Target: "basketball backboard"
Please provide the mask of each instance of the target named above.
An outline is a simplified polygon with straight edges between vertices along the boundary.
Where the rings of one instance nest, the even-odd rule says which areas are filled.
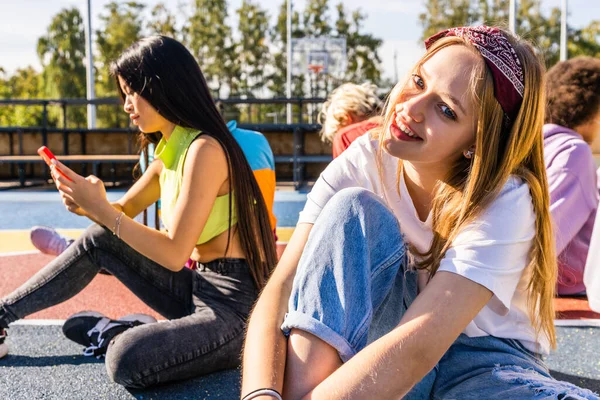
[[[314,37],[306,37],[304,38],[292,39],[292,74],[297,75],[301,75],[309,73],[327,74],[336,78],[341,79],[345,74],[347,65],[346,54],[346,38]]]

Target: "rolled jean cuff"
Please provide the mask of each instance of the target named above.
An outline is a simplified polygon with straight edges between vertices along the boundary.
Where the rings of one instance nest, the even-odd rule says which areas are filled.
[[[348,341],[342,336],[327,326],[322,322],[306,314],[296,311],[288,312],[281,327],[282,331],[288,336],[292,328],[293,329],[298,329],[309,333],[317,337],[327,343],[335,349],[344,363],[349,360],[357,353]]]

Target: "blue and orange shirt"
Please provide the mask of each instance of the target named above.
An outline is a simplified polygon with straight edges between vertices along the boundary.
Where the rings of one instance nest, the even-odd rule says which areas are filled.
[[[228,128],[240,146],[253,172],[266,204],[272,229],[275,230],[276,226],[276,218],[273,213],[273,208],[276,185],[274,156],[271,148],[265,136],[259,132],[238,128],[235,119],[227,123]]]
[[[183,180],[183,169],[188,149],[193,140],[201,133],[197,130],[176,126],[168,141],[163,137],[155,149],[154,156],[163,162],[163,168],[160,175],[161,197],[161,218],[168,231],[172,223],[173,213],[180,191]],[[273,209],[275,186],[275,175],[273,154],[267,140],[261,133],[248,130],[238,129],[235,121],[231,121],[227,126],[240,146],[252,169],[266,204],[272,229],[275,230],[276,224],[276,219],[273,213]],[[231,222],[229,220],[229,201],[230,193],[216,198],[203,231],[196,244],[203,244],[227,230],[237,222],[235,207],[232,211]]]

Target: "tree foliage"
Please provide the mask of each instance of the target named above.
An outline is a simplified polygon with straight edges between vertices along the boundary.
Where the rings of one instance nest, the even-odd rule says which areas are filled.
[[[96,60],[97,71],[96,76],[96,97],[116,97],[118,92],[114,77],[110,76],[109,66],[111,62],[115,61],[126,48],[143,36],[142,12],[145,8],[145,5],[133,1],[121,3],[113,1],[105,6],[105,13],[100,16],[101,24],[100,29],[96,30],[96,43],[97,47]],[[116,127],[125,126],[129,123],[128,119],[123,118],[122,113],[115,110],[115,106],[97,106],[97,127]]]
[[[147,25],[147,30],[150,35],[162,35],[179,39],[181,35],[176,26],[176,16],[162,3],[157,3],[151,11],[151,19]]]
[[[509,2],[502,0],[426,0],[425,5],[425,11],[419,15],[423,29],[422,40],[439,31],[451,27],[479,24],[496,25],[508,28]],[[555,6],[546,14],[542,12],[542,0],[519,0],[516,18],[516,33],[532,42],[541,52],[548,68],[559,61],[560,45],[560,32],[561,10]],[[596,56],[600,54],[600,20],[595,20],[582,29],[568,28],[568,35],[569,39],[568,48],[569,57],[580,55]]]
[[[42,79],[41,74],[31,67],[16,70],[9,78],[4,73],[0,78],[0,98],[8,98],[33,99],[42,97]],[[0,106],[0,126],[38,126],[42,124],[42,111],[41,107],[35,107],[19,105]]]
[[[217,96],[221,94],[221,90],[224,84],[229,84],[231,91],[236,92],[237,88],[235,57],[235,45],[233,41],[231,28],[226,22],[228,15],[226,0],[193,0],[191,13],[185,31],[188,47],[199,63],[209,85],[214,91]]]
[[[259,4],[248,0],[244,0],[240,8],[236,11],[239,22],[238,26],[239,40],[236,44],[236,71],[239,75],[239,83],[240,94],[250,96],[264,88],[266,76],[265,69],[270,62],[270,55],[268,46],[266,41],[269,27],[269,22],[266,10],[261,9]]]
[[[241,96],[252,97],[285,96],[287,64],[286,0],[282,0],[273,20],[258,0],[244,0],[239,8],[229,15],[227,0],[181,0],[177,10],[171,9],[173,2],[159,3],[150,10],[141,2],[115,0],[102,8],[99,25],[95,31],[95,59],[96,93],[98,97],[114,97],[117,93],[116,83],[109,75],[109,64],[119,56],[126,47],[143,36],[161,33],[182,40],[197,59],[216,97]],[[363,30],[367,15],[362,10],[351,10],[340,0],[305,0],[303,8],[292,10],[292,37],[345,37],[347,44],[347,73],[342,77],[304,73],[292,76],[292,93],[293,97],[322,96],[344,81],[382,83],[381,61],[378,55],[382,40]],[[63,9],[52,18],[45,33],[38,41],[37,51],[43,68],[41,73],[30,67],[20,69],[9,75],[0,68],[0,96],[7,98],[62,98],[85,97],[85,42],[83,18],[75,7]],[[508,0],[423,0],[423,11],[420,16],[423,39],[447,27],[477,24],[508,26]],[[543,55],[549,68],[559,60],[560,11],[557,7],[546,11],[541,8],[542,0],[520,0],[516,24],[518,34],[532,40]],[[585,55],[600,56],[600,19],[582,28],[569,27],[569,56]],[[0,125],[20,124],[33,125],[40,122],[39,110],[26,111],[27,107],[4,107],[0,108]],[[98,126],[124,126],[129,121],[110,105],[98,108]],[[68,126],[85,125],[85,107],[69,107]],[[57,124],[64,123],[61,110],[50,111],[50,121]],[[275,107],[264,112],[280,112],[280,108]],[[185,17],[179,19],[173,11]]]
[[[86,69],[84,64],[85,56],[85,37],[83,19],[78,9],[74,7],[69,9],[64,9],[54,16],[45,36],[39,38],[37,48],[38,55],[43,67],[41,83],[41,93],[44,97],[53,99],[68,98],[80,98],[86,96]],[[66,121],[62,121],[63,125],[74,126],[85,125],[86,119],[85,108],[70,108]],[[53,118],[62,118],[62,111],[53,107],[50,111]]]

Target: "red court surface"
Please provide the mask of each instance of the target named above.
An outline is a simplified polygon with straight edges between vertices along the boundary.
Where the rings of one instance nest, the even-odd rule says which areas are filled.
[[[116,318],[131,313],[144,313],[152,315],[160,320],[164,318],[147,306],[115,278],[111,276],[99,274],[94,279],[90,285],[77,295],[64,303],[30,315],[27,319],[65,319],[77,312],[85,310],[91,310],[98,311],[110,317]],[[23,283],[37,271],[55,257],[38,253],[32,254],[0,257],[0,274],[3,278],[0,282],[0,298],[9,293]]]
[[[66,302],[43,311],[31,315],[26,319],[65,319],[77,312],[85,310],[94,310],[114,318],[133,313],[144,313],[152,315],[158,319],[163,318],[143,303],[114,277],[105,275],[99,275],[82,292]],[[0,297],[5,296],[24,282],[54,257],[38,253],[33,254],[0,256]],[[556,298],[557,319],[600,319],[600,314],[591,310],[585,297]],[[283,246],[280,245],[278,250],[281,251]]]

